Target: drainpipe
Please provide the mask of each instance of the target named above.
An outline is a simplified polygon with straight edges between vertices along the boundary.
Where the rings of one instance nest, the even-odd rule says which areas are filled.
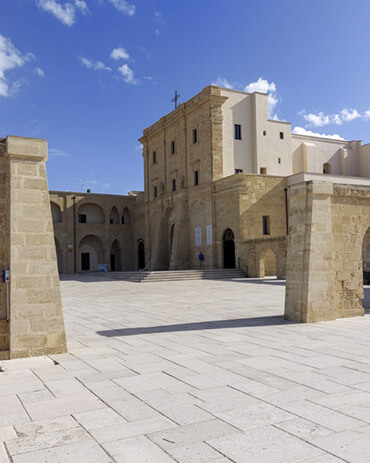
[[[74,250],[74,272],[76,275],[77,271],[77,264],[76,266],[77,260],[76,237],[76,202],[75,204],[76,197],[74,196],[72,197],[73,203],[73,238],[74,242],[73,246]]]

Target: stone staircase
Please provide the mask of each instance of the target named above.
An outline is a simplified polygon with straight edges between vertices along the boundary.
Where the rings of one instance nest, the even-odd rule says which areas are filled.
[[[126,281],[141,282],[156,282],[171,281],[194,280],[208,279],[211,280],[228,280],[238,278],[245,278],[246,276],[245,271],[238,269],[208,269],[204,270],[184,270],[162,271],[145,271],[119,272],[97,273],[94,274],[102,277],[102,278]]]

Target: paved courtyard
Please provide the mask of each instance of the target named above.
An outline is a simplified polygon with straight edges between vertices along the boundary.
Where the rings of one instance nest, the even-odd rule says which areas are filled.
[[[4,372],[0,373],[0,462],[29,463],[153,463],[196,463],[200,462],[225,463],[334,463],[339,462],[370,463],[370,316],[313,324],[292,324],[283,321],[284,283],[274,280],[195,281],[142,284],[105,280],[98,277],[83,276],[76,280],[68,279],[61,282],[68,338],[69,354],[0,362]]]

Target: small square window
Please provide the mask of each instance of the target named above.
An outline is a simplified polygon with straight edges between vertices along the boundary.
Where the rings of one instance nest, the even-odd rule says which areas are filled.
[[[260,170],[260,174],[267,174],[267,168],[265,167],[261,167]]]
[[[284,139],[284,133],[282,132],[280,132],[280,139]]]
[[[267,134],[266,130],[263,131],[263,136],[266,136]]]
[[[193,144],[197,143],[198,141],[197,133],[197,129],[193,129]]]
[[[279,156],[278,160],[278,164],[281,164],[281,158]]]
[[[123,215],[121,218],[121,224],[125,224],[125,218]]]
[[[194,186],[198,186],[199,184],[199,171],[197,170],[195,171],[194,172]]]
[[[171,141],[171,154],[172,156],[175,152],[175,141]]]
[[[235,169],[235,174],[243,173],[243,169]]]
[[[235,124],[235,138],[236,140],[240,140],[242,139],[241,132],[241,125],[239,124]]]
[[[262,219],[263,231],[263,235],[270,235],[270,216],[263,216]]]
[[[157,158],[156,151],[153,151],[152,156],[152,161],[154,165],[157,161]]]
[[[176,179],[172,179],[172,191],[176,191]]]
[[[153,192],[154,198],[157,198],[158,193],[157,186],[154,186]]]
[[[86,214],[78,214],[78,222],[81,223],[87,223],[87,218]]]
[[[110,224],[113,224],[114,223],[112,217],[110,220]]]

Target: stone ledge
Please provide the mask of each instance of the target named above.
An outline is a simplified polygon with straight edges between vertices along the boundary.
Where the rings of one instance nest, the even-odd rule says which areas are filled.
[[[48,156],[48,152],[47,141],[43,139],[30,138],[14,136],[8,136],[6,139],[6,146],[5,155],[10,156],[16,158],[20,158],[34,160],[42,160],[46,161]]]

